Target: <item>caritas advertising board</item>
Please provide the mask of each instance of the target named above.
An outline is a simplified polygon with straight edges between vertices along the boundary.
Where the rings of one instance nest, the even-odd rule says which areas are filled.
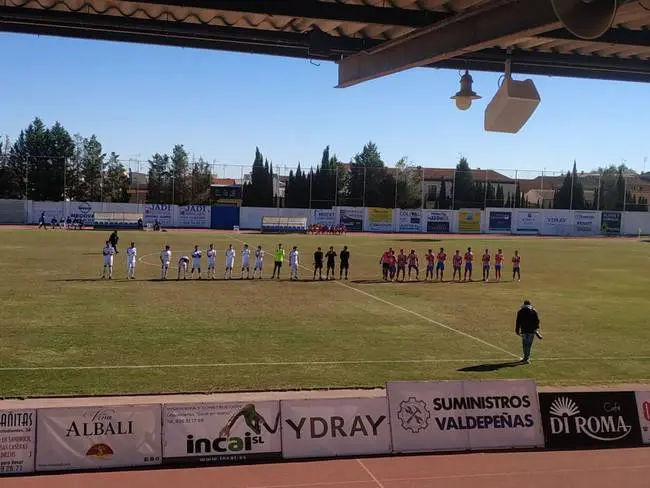
[[[601,391],[603,392],[564,392],[540,394],[540,403],[547,446],[551,448],[564,448],[607,447],[616,448],[640,446],[642,442],[635,392]]]
[[[266,401],[253,403],[213,403],[165,405],[163,411],[163,456],[165,464],[175,465],[203,463],[208,464],[231,464],[253,460],[281,459],[282,453],[282,443],[280,429],[280,401]]]
[[[186,205],[182,206],[179,206],[179,226],[182,228],[210,228],[211,222],[211,207],[207,205]]]
[[[0,410],[0,474],[11,474],[30,473],[34,471],[35,462],[34,455],[35,448],[36,416],[36,410]]]
[[[357,398],[298,400],[281,401],[282,423],[282,450],[284,458],[326,457],[387,454],[391,453],[388,405],[386,397],[379,398]]]
[[[650,391],[637,391],[635,394],[643,442],[645,444],[650,444]]]
[[[37,440],[36,471],[78,470],[141,466],[161,464],[161,405],[126,405],[124,406],[39,409],[37,421]]]
[[[387,383],[393,452],[418,452],[456,450],[524,448],[543,447],[544,443],[536,386],[532,380],[497,380],[491,381],[391,382]]]
[[[173,206],[169,204],[146,204],[144,208],[144,217],[143,219],[145,224],[153,224],[157,221],[161,226],[168,227],[172,225],[173,217]]]

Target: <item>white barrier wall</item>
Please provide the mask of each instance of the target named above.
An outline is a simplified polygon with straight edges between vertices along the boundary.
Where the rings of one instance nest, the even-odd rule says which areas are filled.
[[[27,200],[0,200],[0,224],[23,224],[25,221],[27,209]]]
[[[625,212],[622,216],[622,233],[628,235],[637,235],[640,229],[642,234],[650,234],[650,213],[642,212]]]

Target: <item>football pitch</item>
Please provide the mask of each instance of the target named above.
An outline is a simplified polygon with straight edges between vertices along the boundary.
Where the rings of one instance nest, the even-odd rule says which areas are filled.
[[[631,239],[551,239],[481,236],[449,236],[438,240],[429,236],[374,235],[318,236],[175,231],[163,232],[121,232],[113,281],[101,281],[102,251],[108,232],[0,228],[0,397],[99,394],[185,392],[379,386],[387,380],[416,380],[470,378],[534,378],[541,384],[553,385],[633,382],[650,379],[649,325],[650,244]],[[388,246],[418,251],[423,279],[425,250],[444,247],[448,254],[471,245],[478,260],[483,249],[503,248],[507,262],[503,283],[382,283],[378,261]],[[166,243],[172,246],[174,264],[197,243],[204,252],[212,242],[218,250],[217,275],[223,277],[224,250],[231,242],[238,253],[234,275],[239,276],[240,251],[245,241],[253,248],[261,244],[266,251],[265,279],[272,274],[272,251],[279,241],[288,249],[295,244],[301,253],[301,281],[289,282],[288,262],[282,269],[282,280],[176,281],[175,265],[167,282],[159,282],[159,252]],[[540,312],[544,341],[535,343],[531,365],[514,365],[521,354],[520,340],[514,333],[514,315],[524,299],[530,299]],[[350,281],[312,281],[312,255],[317,245],[326,250],[331,244],[338,253],[344,244],[351,250]],[[126,281],[126,248],[133,239],[138,249],[137,281]],[[522,254],[522,282],[512,282],[509,262],[515,248]],[[475,264],[475,280],[480,278],[480,265]]]

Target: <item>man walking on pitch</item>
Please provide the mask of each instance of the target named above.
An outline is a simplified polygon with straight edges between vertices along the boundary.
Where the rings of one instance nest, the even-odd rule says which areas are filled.
[[[532,346],[535,336],[542,340],[542,336],[540,332],[540,320],[537,312],[529,300],[525,300],[516,317],[516,327],[515,332],[522,338],[523,356],[521,360],[524,363],[529,364]]]
[[[278,244],[278,247],[275,252],[274,257],[274,268],[272,278],[273,280],[276,276],[276,270],[277,272],[277,279],[280,280],[280,272],[285,256],[285,251],[282,246],[282,244]]]
[[[111,245],[114,249],[115,250],[115,254],[119,253],[117,246],[119,239],[117,230],[115,230],[110,234],[109,239],[109,241]]]

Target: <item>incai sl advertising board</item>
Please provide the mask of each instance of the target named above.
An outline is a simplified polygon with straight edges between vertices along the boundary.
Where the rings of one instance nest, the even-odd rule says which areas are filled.
[[[497,380],[493,381],[387,382],[392,435],[393,452],[403,452],[541,447],[544,443],[535,381],[525,380]]]
[[[389,454],[391,450],[388,405],[386,397],[378,398],[356,398],[297,400],[286,400],[281,401],[282,421],[282,449],[284,458],[328,457],[377,454]]]
[[[280,459],[282,455],[282,449],[280,429],[280,401],[265,401],[253,403],[210,403],[165,405],[163,412],[163,455],[165,464],[230,464],[252,460]]]
[[[36,424],[36,410],[0,410],[0,474],[9,474],[30,473],[34,471],[35,459],[34,459]]]
[[[161,405],[126,405],[124,406],[39,409],[37,419],[37,440],[36,471],[46,471],[84,469],[97,469],[151,465],[161,464]]]

